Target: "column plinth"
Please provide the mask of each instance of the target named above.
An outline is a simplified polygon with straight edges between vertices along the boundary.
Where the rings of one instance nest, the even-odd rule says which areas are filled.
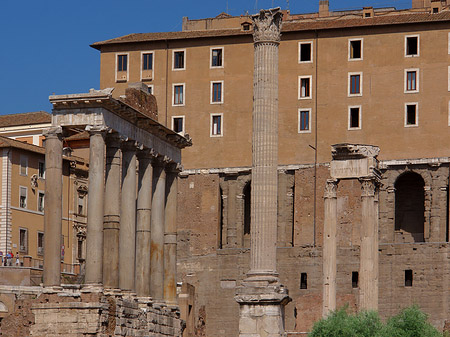
[[[148,150],[138,151],[139,171],[139,175],[137,209],[136,236],[136,271],[135,276],[136,294],[140,297],[150,297],[150,262],[151,240],[151,217],[152,195],[152,179],[153,169],[151,164],[154,157],[152,153]]]
[[[336,284],[337,262],[337,242],[336,238],[337,228],[337,192],[338,180],[333,180],[329,179],[326,184],[324,198],[324,206],[325,210],[324,219],[323,250],[323,309],[322,313],[325,318],[331,311],[336,310]]]
[[[105,288],[111,289],[115,289],[119,288],[119,241],[120,219],[120,167],[121,163],[120,152],[120,137],[116,134],[108,134],[106,138],[106,172],[105,193],[104,216],[104,225],[103,276],[103,283]]]
[[[62,138],[62,128],[58,127],[54,127],[46,130],[44,133],[45,139],[45,153],[46,175],[45,194],[44,217],[44,247],[45,245],[44,256],[43,284],[45,287],[60,286],[61,243],[62,225],[62,165],[63,161],[62,156],[63,145]]]
[[[134,141],[124,141],[122,144],[122,178],[121,201],[120,227],[119,238],[119,288],[125,291],[135,291],[135,255],[136,233],[136,146]]]
[[[360,270],[359,274],[360,282],[359,288],[360,288],[359,306],[360,310],[378,310],[378,240],[378,180],[375,178],[367,178],[365,179],[360,179],[362,191],[361,199],[362,219],[360,257]]]
[[[158,302],[163,302],[164,298],[164,241],[165,219],[165,207],[166,173],[164,168],[166,164],[164,157],[159,157],[153,161],[153,194],[151,220],[151,265],[150,288],[150,293],[153,299]]]
[[[104,205],[104,172],[105,166],[104,162],[105,148],[105,142],[104,140],[106,128],[102,126],[89,126],[86,128],[90,135],[89,172],[89,183],[87,231],[86,242],[86,270],[85,283],[89,285],[101,285],[103,281],[102,271],[103,253],[103,227]]]

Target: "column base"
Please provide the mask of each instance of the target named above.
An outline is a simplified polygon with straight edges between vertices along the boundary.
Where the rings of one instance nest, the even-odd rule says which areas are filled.
[[[255,276],[251,276],[245,280],[241,286],[237,288],[235,299],[240,304],[239,337],[275,337],[286,336],[284,324],[284,311],[285,305],[291,301],[286,287],[279,283],[279,281],[271,282],[273,278],[269,277],[270,281],[265,277],[259,278]]]

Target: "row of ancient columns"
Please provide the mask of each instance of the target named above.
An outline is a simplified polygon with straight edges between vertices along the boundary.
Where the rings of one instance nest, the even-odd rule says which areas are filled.
[[[360,310],[378,310],[378,190],[378,180],[374,177],[360,179],[362,191],[361,198],[361,202],[362,216],[361,221],[362,225],[361,229],[359,285],[359,306]],[[329,179],[326,184],[324,199],[325,216],[324,221],[323,248],[323,316],[327,316],[330,311],[336,310],[336,293],[337,283],[336,279],[337,269],[337,189],[339,180],[335,179]]]
[[[86,269],[85,284],[131,292],[140,297],[152,297],[155,301],[176,304],[176,213],[177,175],[176,164],[170,163],[167,157],[155,154],[153,150],[137,147],[135,141],[121,139],[116,133],[108,133],[104,127],[86,127],[90,135],[90,155]],[[47,177],[46,188],[45,237],[44,286],[59,286],[60,277],[53,265],[55,256],[59,262],[59,245],[50,241],[51,237],[58,237],[56,232],[61,230],[61,217],[58,213],[61,208],[61,198],[52,197],[60,193],[62,177],[62,145],[61,128],[46,133],[46,149]]]

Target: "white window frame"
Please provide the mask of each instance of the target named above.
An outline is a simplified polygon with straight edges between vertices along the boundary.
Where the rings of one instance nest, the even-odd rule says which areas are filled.
[[[407,102],[406,104],[405,102],[405,106],[404,111],[405,109],[404,116],[404,127],[418,127],[419,125],[419,106],[418,102]],[[416,106],[415,113],[415,118],[416,124],[407,124],[407,106],[409,106],[410,105],[414,105]]]
[[[181,71],[186,70],[187,56],[186,49],[175,49],[173,50],[172,51],[172,71]],[[184,61],[183,68],[175,68],[175,61],[174,63],[175,58],[174,57],[176,52],[184,52]]]
[[[172,106],[176,107],[185,106],[186,100],[186,88],[185,83],[173,83],[172,86]],[[181,104],[175,104],[174,100],[175,94],[175,87],[178,86],[182,86],[183,88],[183,103]]]
[[[122,52],[120,53],[115,53],[115,81],[118,82],[124,82],[124,80],[120,79],[118,79],[118,56],[123,55],[127,55],[127,59],[126,82],[130,81],[129,80],[129,72],[130,60],[130,56],[128,52],[126,53],[122,53]]]
[[[223,113],[211,113],[210,116],[210,137],[223,137],[224,132],[224,128]],[[221,133],[219,134],[213,134],[213,117],[216,116],[220,116],[220,125]]]
[[[348,130],[361,130],[362,128],[362,106],[360,105],[350,105],[352,106],[348,106]],[[358,127],[351,127],[351,109],[355,109],[353,108],[358,108],[359,110]]]
[[[41,179],[45,179],[45,174],[46,170],[45,165],[45,161],[40,161],[42,160],[38,161],[38,178]],[[40,176],[39,165],[42,164],[43,164],[43,169],[44,167],[43,174],[42,176]]]
[[[29,232],[28,228],[23,227],[19,227],[19,241],[18,239],[19,247],[19,252],[22,253],[28,253],[29,245]],[[20,236],[21,238],[20,233],[21,231],[25,231],[25,245],[23,246],[19,243],[21,243]],[[24,249],[21,248],[24,247]]]
[[[42,231],[37,231],[37,235],[36,238],[37,242],[36,243],[37,251],[37,255],[43,256],[44,252],[44,232]],[[42,234],[43,238],[42,243],[42,247],[39,246],[39,235]]]
[[[349,72],[348,75],[348,83],[347,87],[348,91],[348,97],[359,97],[363,95],[363,72]],[[352,94],[351,91],[351,76],[353,76],[354,75],[360,75],[360,92],[355,94]]]
[[[224,100],[224,81],[222,80],[220,81],[211,81],[210,84],[210,104],[223,104]],[[213,100],[213,85],[216,83],[220,83],[221,85],[221,101],[215,102]]]
[[[449,100],[448,111],[448,126],[450,126],[450,102]]]
[[[298,99],[301,100],[312,99],[312,75],[301,75],[303,76],[298,76]],[[301,80],[306,78],[309,79],[309,96],[306,96],[302,97],[301,94]]]
[[[314,57],[313,45],[314,46],[312,39],[311,41],[303,41],[299,42],[298,47],[298,63],[300,64],[313,63]],[[310,54],[311,58],[310,61],[301,61],[301,45],[303,45],[304,44],[310,44],[311,46],[311,50]]]
[[[155,77],[155,71],[154,67],[155,61],[155,52],[153,51],[141,51],[140,64],[140,77],[141,81],[146,80],[151,80],[147,78],[143,78],[142,73],[143,75],[143,55],[146,54],[153,54],[152,59],[152,79],[156,78]]]
[[[20,159],[19,168],[19,175],[23,176],[27,176],[28,174],[28,157],[25,155],[20,155],[19,161]],[[22,168],[26,169],[25,170],[25,173],[22,173]],[[22,161],[26,162],[25,163],[25,166],[22,165]]]
[[[44,212],[45,202],[45,192],[40,190],[38,190],[37,197],[37,211],[42,213]],[[39,198],[42,193],[43,197],[42,210],[39,209]]]
[[[217,69],[224,68],[224,47],[222,46],[220,47],[211,47],[210,50],[210,69]],[[213,50],[218,50],[216,49],[221,49],[222,51],[222,65],[220,66],[213,66],[212,63],[212,56]]]
[[[183,135],[185,134],[185,116],[183,115],[179,115],[177,116],[172,116],[171,121],[171,128],[175,133],[176,131],[174,129],[174,119],[177,118],[182,118],[182,131],[177,133]]]
[[[26,209],[28,208],[28,191],[27,187],[23,186],[19,186],[19,208]],[[25,207],[21,207],[21,201],[20,203],[21,195],[21,191],[24,190],[25,192]]]
[[[404,56],[407,57],[419,57],[420,55],[420,36],[419,34],[415,34],[413,35],[406,35],[404,39]],[[408,55],[407,52],[407,39],[411,37],[417,37],[417,54]]]
[[[364,41],[364,39],[362,38],[353,38],[348,40],[348,61],[358,61],[363,60]],[[351,58],[351,42],[353,42],[354,41],[361,41],[361,57],[359,58]]]
[[[298,132],[299,134],[304,133],[311,133],[311,125],[312,109],[310,108],[299,108],[298,111]],[[309,115],[309,119],[308,122],[309,122],[308,126],[308,130],[301,130],[301,111],[308,111]]]
[[[152,93],[150,94],[155,95],[154,90],[154,85],[152,84],[147,84],[147,87],[148,89],[151,88]]]
[[[412,68],[408,69],[405,69],[404,72],[404,93],[408,94],[413,93],[418,93],[420,89],[420,72],[419,68]],[[415,71],[416,73],[416,90],[407,90],[407,74],[408,72],[412,72]]]

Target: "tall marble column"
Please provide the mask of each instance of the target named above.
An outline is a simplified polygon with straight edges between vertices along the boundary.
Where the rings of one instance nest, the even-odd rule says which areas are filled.
[[[105,185],[104,228],[103,273],[103,283],[105,288],[114,289],[119,288],[119,241],[120,219],[120,167],[121,163],[120,152],[120,139],[118,134],[107,134],[106,139],[106,180]]]
[[[46,174],[45,194],[44,217],[44,247],[44,258],[43,285],[47,287],[56,286],[60,286],[61,245],[62,223],[62,162],[63,164],[62,153],[63,146],[62,137],[62,127],[54,127],[44,131],[45,141],[45,152]]]
[[[257,337],[261,336],[272,337],[284,336],[284,306],[290,300],[287,294],[287,289],[279,283],[276,267],[277,219],[278,117],[278,49],[281,37],[282,14],[279,8],[268,10],[261,10],[259,15],[253,15],[254,41],[254,90],[253,113],[252,156],[251,209],[251,236],[250,269],[241,287],[238,287],[236,299],[240,306],[239,333],[241,337],[248,336]]]
[[[158,302],[163,302],[164,296],[164,242],[165,214],[165,199],[166,173],[164,168],[165,164],[164,157],[159,157],[154,160],[153,169],[153,194],[151,220],[151,260],[150,293],[153,299]]]
[[[378,233],[378,201],[377,197],[378,191],[378,182],[376,178],[361,178],[362,193],[361,197],[362,219],[360,257],[360,271],[359,275],[360,281],[360,299],[359,301],[361,310],[378,310]]]
[[[135,291],[135,255],[136,233],[136,146],[134,141],[124,141],[122,144],[122,180],[121,203],[119,242],[119,288],[126,291]]]
[[[326,184],[324,198],[324,206],[325,210],[324,219],[323,250],[323,316],[325,317],[332,311],[336,309],[336,290],[337,256],[337,243],[336,239],[337,227],[337,192],[338,180],[329,179]]]
[[[136,238],[136,266],[135,283],[137,296],[142,297],[150,297],[150,268],[151,222],[152,190],[152,178],[153,170],[152,166],[153,154],[148,150],[142,150],[138,152],[139,170],[138,194],[137,207]]]
[[[104,139],[105,135],[105,127],[101,126],[89,126],[86,128],[90,135],[89,170],[89,184],[87,229],[86,244],[86,270],[85,283],[91,285],[101,285],[103,280],[102,274],[103,268],[102,264],[103,260],[103,227],[104,205],[104,195],[105,143]]]
[[[176,274],[177,260],[176,256],[177,252],[177,192],[178,172],[176,164],[167,165],[166,192],[165,219],[164,250],[164,299],[167,305],[177,305],[176,288]]]

